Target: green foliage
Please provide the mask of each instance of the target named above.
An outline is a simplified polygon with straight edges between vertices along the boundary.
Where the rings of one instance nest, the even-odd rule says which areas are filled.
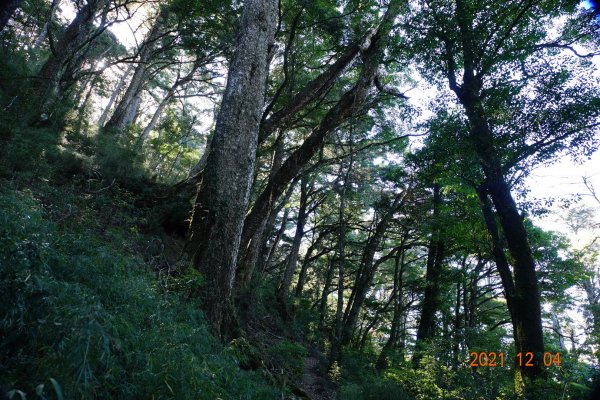
[[[61,387],[65,398],[217,398],[275,398],[276,391],[264,383],[258,374],[239,371],[234,356],[220,353],[218,344],[212,339],[196,303],[186,301],[180,294],[163,291],[154,276],[142,267],[143,261],[134,250],[142,241],[130,219],[122,218],[131,210],[119,208],[119,197],[85,199],[67,190],[45,189],[42,202],[34,193],[3,189],[0,195],[0,359],[0,386],[30,394],[40,390],[38,386],[50,381],[57,397]],[[75,215],[65,214],[53,205],[69,204]]]
[[[118,179],[123,182],[129,182],[143,179],[147,175],[141,166],[141,156],[135,147],[130,144],[124,139],[118,141],[118,137],[111,134],[101,134],[97,139],[97,150],[96,163],[103,176],[108,179]]]
[[[399,190],[406,194],[375,249],[374,265],[355,335],[329,370],[329,380],[338,385],[340,399],[514,399],[514,367],[473,369],[464,365],[463,352],[505,351],[507,363],[514,353],[507,309],[475,189],[483,180],[481,161],[472,148],[466,115],[447,90],[451,72],[466,70],[469,41],[480,86],[476,91],[493,134],[492,146],[513,191],[524,195],[522,181],[534,165],[552,162],[561,153],[580,159],[596,149],[600,96],[590,57],[573,57],[568,47],[583,45],[596,51],[590,15],[580,15],[575,0],[530,2],[481,0],[408,2],[398,18],[377,73],[379,86],[401,91],[413,86],[427,94],[427,81],[441,89],[427,109],[435,114],[421,125],[417,103],[424,103],[421,93],[408,102],[374,86],[361,110],[346,110],[344,122],[334,128],[302,173],[315,181],[302,249],[320,239],[311,256],[302,297],[284,299],[292,320],[283,319],[275,294],[289,250],[290,232],[298,204],[297,190],[284,202],[291,211],[277,246],[269,250],[269,265],[257,269],[251,289],[237,300],[250,335],[227,344],[223,350],[209,332],[195,297],[206,279],[177,254],[182,243],[166,234],[153,235],[166,220],[185,234],[195,185],[167,187],[188,177],[207,141],[214,112],[198,104],[219,101],[225,69],[234,52],[242,2],[171,0],[143,11],[169,10],[152,55],[144,64],[136,62],[143,49],[127,49],[110,29],[97,31],[61,66],[60,91],[52,100],[48,118],[38,115],[45,96],[36,89],[35,78],[52,52],[49,37],[56,43],[68,24],[62,11],[51,20],[51,1],[25,0],[0,36],[0,180],[0,215],[0,390],[13,398],[281,398],[300,380],[309,345],[331,348],[340,243],[344,242],[344,305],[356,302],[356,284],[365,273],[364,250]],[[321,95],[305,105],[259,147],[251,198],[255,199],[273,175],[274,149],[280,145],[285,159],[325,122],[323,118],[356,80],[368,55],[364,50],[383,13],[382,2],[371,0],[281,0],[278,31],[271,52],[265,119],[285,110],[290,101],[355,43],[364,44],[351,63],[325,85]],[[597,298],[598,242],[574,253],[565,238],[537,229],[525,220],[536,263],[542,302],[550,302],[564,328],[574,322],[564,312],[576,309],[571,288],[578,286]],[[546,370],[548,380],[529,386],[531,399],[583,398],[593,385],[594,371],[587,361],[600,338],[597,320],[587,326],[587,343],[579,343],[578,354],[563,354],[563,366]],[[440,231],[445,249],[435,320],[436,339],[423,345],[424,357],[418,369],[406,363],[425,287],[427,244]],[[147,68],[136,122],[123,131],[99,132],[96,118],[122,75],[119,58]],[[109,23],[137,14],[117,0],[98,13],[94,23]],[[381,374],[372,368],[392,330],[392,320],[399,321],[395,346],[386,354],[390,368]],[[592,210],[572,211],[572,229],[593,229]],[[432,219],[431,188],[435,183],[443,188],[439,216]],[[164,99],[166,106],[146,138],[140,137],[154,110]],[[548,331],[545,340],[548,351],[559,352],[557,336]],[[542,206],[518,198],[518,206],[535,215]],[[405,136],[415,130],[428,132],[421,146]],[[585,305],[587,319],[600,315],[598,303]],[[402,256],[404,270],[397,276],[392,249]],[[193,69],[195,75],[175,89],[174,83]],[[153,21],[146,20],[137,30],[138,41]],[[266,231],[270,247],[279,218]],[[36,44],[48,21],[50,36]],[[468,34],[457,25],[463,17],[469,24]],[[343,187],[345,211],[338,212]],[[457,73],[458,85],[465,87],[464,77]]]
[[[380,375],[373,369],[367,354],[361,354],[350,350],[345,353],[341,367],[338,369],[341,376],[339,393],[340,399],[372,400],[390,400],[394,399],[403,400],[412,400],[416,399],[396,381],[385,375]]]
[[[181,113],[169,108],[157,128],[158,134],[150,139],[147,148],[146,166],[147,174],[154,176],[162,181],[172,183],[186,178],[190,170],[199,162],[198,151],[200,147],[199,135],[194,126],[198,118],[186,112]]]
[[[340,389],[340,399],[351,400],[411,400],[415,399],[397,384],[389,380],[378,380],[371,384],[362,386],[355,384],[347,384]]]
[[[280,366],[286,370],[291,372],[295,379],[301,378],[304,365],[304,359],[308,354],[307,350],[302,345],[286,340],[284,340],[268,348],[268,355],[273,363]]]

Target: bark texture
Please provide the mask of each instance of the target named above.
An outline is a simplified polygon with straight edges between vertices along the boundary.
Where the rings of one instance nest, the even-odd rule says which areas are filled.
[[[236,264],[244,218],[249,199],[250,189],[254,168],[259,127],[264,101],[268,69],[267,58],[277,24],[277,0],[248,0],[244,5],[236,48],[229,70],[227,84],[216,124],[212,146],[194,207],[186,250],[193,260],[193,264],[202,274],[206,281],[200,294],[203,301],[206,315],[221,339],[228,339],[236,334],[236,321],[232,298],[232,291],[236,270]]]

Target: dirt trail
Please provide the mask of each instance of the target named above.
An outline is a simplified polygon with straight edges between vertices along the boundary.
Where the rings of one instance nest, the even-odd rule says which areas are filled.
[[[328,400],[332,399],[333,388],[331,384],[327,379],[321,367],[318,359],[312,356],[310,356],[304,359],[304,370],[301,384],[299,384],[311,400]]]

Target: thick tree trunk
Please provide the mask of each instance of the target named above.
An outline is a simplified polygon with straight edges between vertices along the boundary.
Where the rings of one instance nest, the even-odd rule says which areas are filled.
[[[19,6],[22,0],[4,0],[0,5],[0,33],[2,32],[7,24],[11,17]]]
[[[513,263],[515,292],[514,299],[514,307],[522,317],[518,319],[516,330],[517,348],[534,354],[534,367],[521,367],[521,373],[525,376],[534,379],[541,375],[544,349],[540,299],[535,266],[525,227],[502,172],[502,168],[494,149],[493,137],[486,120],[481,100],[472,92],[461,97],[471,125],[471,137],[475,149],[486,177],[487,188],[499,216],[500,221]]]
[[[485,185],[481,185],[477,189],[480,205],[487,230],[490,236],[494,260],[501,279],[513,329],[516,351],[524,354],[529,350],[525,347],[525,342],[522,337],[522,330],[520,327],[527,323],[522,320],[526,318],[523,313],[524,310],[520,304],[520,299],[516,297],[516,291],[512,273],[502,245],[496,221],[488,196]]]
[[[234,310],[232,292],[236,271],[236,264],[244,218],[248,204],[255,161],[259,127],[264,99],[268,69],[267,57],[276,30],[278,5],[276,0],[249,0],[244,3],[239,36],[234,55],[229,68],[227,84],[216,124],[212,147],[199,189],[193,213],[186,250],[193,260],[194,267],[200,271],[205,279],[201,295],[206,315],[217,333],[223,340],[237,335],[237,323]]]

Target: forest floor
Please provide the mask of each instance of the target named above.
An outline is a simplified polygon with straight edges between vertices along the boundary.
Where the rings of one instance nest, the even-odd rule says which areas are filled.
[[[303,390],[304,390],[311,400],[329,400],[333,398],[333,389],[332,384],[323,371],[324,364],[316,357],[311,355],[304,359],[304,363],[302,379],[300,385]]]
[[[248,338],[227,344],[218,343],[212,336],[193,295],[200,281],[194,270],[183,268],[180,258],[182,238],[162,230],[152,209],[140,206],[139,195],[117,185],[95,182],[93,188],[89,179],[78,176],[68,183],[61,184],[47,180],[0,179],[0,315],[14,315],[0,326],[0,398],[11,390],[18,390],[35,399],[37,392],[52,399],[56,386],[69,398],[103,398],[252,399],[294,398],[331,399],[332,395],[319,355],[310,356],[301,334],[286,334],[273,326],[280,324],[271,310],[265,309],[262,315],[272,323],[261,324]],[[307,391],[295,397],[295,387]],[[116,380],[114,371],[126,371]]]

